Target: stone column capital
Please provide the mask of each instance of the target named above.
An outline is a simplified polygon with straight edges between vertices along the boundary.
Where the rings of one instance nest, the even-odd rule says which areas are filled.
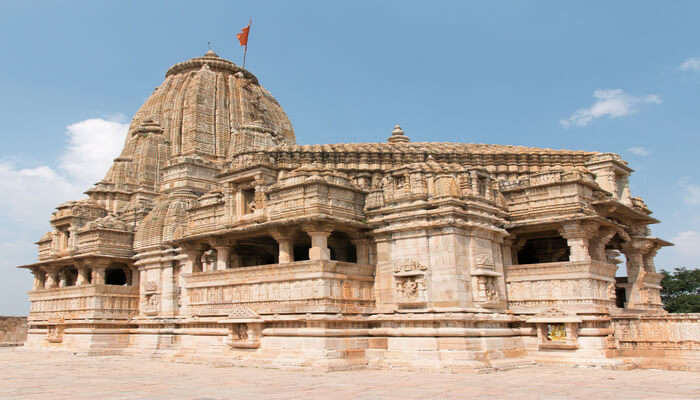
[[[601,243],[607,244],[618,232],[618,229],[608,226],[601,226],[598,232],[598,237]]]
[[[324,233],[327,238],[331,234],[333,230],[332,226],[327,224],[317,223],[306,224],[302,225],[302,229],[309,235],[313,234],[318,235],[324,235]]]
[[[631,239],[623,244],[622,248],[625,253],[636,254],[640,254],[644,255],[648,253],[653,250],[658,252],[657,244],[654,240],[649,238],[635,237],[631,237]]]
[[[595,234],[598,231],[599,225],[598,223],[590,221],[571,221],[571,222],[563,222],[558,230],[562,237],[566,239],[591,239]]]
[[[303,228],[311,238],[312,245],[309,251],[309,258],[312,260],[330,260],[330,251],[327,244],[327,240],[332,231],[328,226],[313,224],[315,225],[305,226]]]
[[[212,238],[208,240],[208,244],[213,248],[230,247],[231,247],[235,246],[236,242],[236,240],[223,238]]]
[[[95,271],[104,271],[107,269],[108,265],[109,264],[101,263],[95,263],[93,264],[92,265],[92,269]]]
[[[269,231],[270,236],[272,236],[277,242],[288,240],[292,240],[293,236],[293,232],[291,229],[279,228],[278,229],[274,229]]]
[[[181,243],[180,247],[183,253],[188,254],[202,253],[204,251],[205,247],[203,244],[199,243]]]

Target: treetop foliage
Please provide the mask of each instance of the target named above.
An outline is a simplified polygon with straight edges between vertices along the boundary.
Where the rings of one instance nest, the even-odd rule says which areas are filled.
[[[662,287],[661,296],[666,311],[673,313],[696,313],[700,312],[700,269],[693,269],[691,270],[681,267],[676,269],[672,272],[662,271],[664,277],[661,282]]]

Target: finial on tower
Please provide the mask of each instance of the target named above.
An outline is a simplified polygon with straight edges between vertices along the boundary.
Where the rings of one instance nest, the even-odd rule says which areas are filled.
[[[205,53],[204,57],[218,57],[218,56],[210,47],[206,53]]]
[[[410,141],[410,139],[406,136],[405,135],[399,124],[396,124],[393,130],[391,136],[387,139],[391,143],[406,143]]]

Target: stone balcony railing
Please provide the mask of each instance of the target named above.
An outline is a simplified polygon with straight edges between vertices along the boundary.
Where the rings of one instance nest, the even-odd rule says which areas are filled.
[[[137,286],[91,285],[58,288],[36,290],[29,292],[30,302],[30,313],[28,318],[30,322],[45,321],[51,318],[61,318],[65,320],[90,319],[127,319],[137,314],[139,297]]]
[[[560,307],[583,312],[601,310],[615,304],[615,279],[616,265],[597,261],[585,262],[558,262],[531,264],[521,264],[505,266],[509,307],[517,312],[536,312],[553,307]]]
[[[250,307],[259,313],[359,313],[369,311],[374,305],[373,285],[374,279],[374,265],[369,265],[335,261],[300,261],[291,263],[256,266],[209,272],[192,273],[184,276],[184,284],[186,292],[186,302],[182,313],[193,316],[226,315],[230,312],[232,304],[242,304]]]

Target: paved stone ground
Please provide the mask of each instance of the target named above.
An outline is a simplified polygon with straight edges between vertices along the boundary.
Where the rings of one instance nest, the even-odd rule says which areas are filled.
[[[88,357],[56,352],[34,352],[19,348],[0,348],[0,399],[102,399],[194,399],[198,400],[239,399],[395,399],[583,399],[592,400],[615,399],[700,399],[700,373],[653,370],[614,371],[605,369],[539,366],[485,374],[462,374],[384,370],[366,370],[326,373],[250,368],[219,368],[207,365],[175,363],[119,357]]]

